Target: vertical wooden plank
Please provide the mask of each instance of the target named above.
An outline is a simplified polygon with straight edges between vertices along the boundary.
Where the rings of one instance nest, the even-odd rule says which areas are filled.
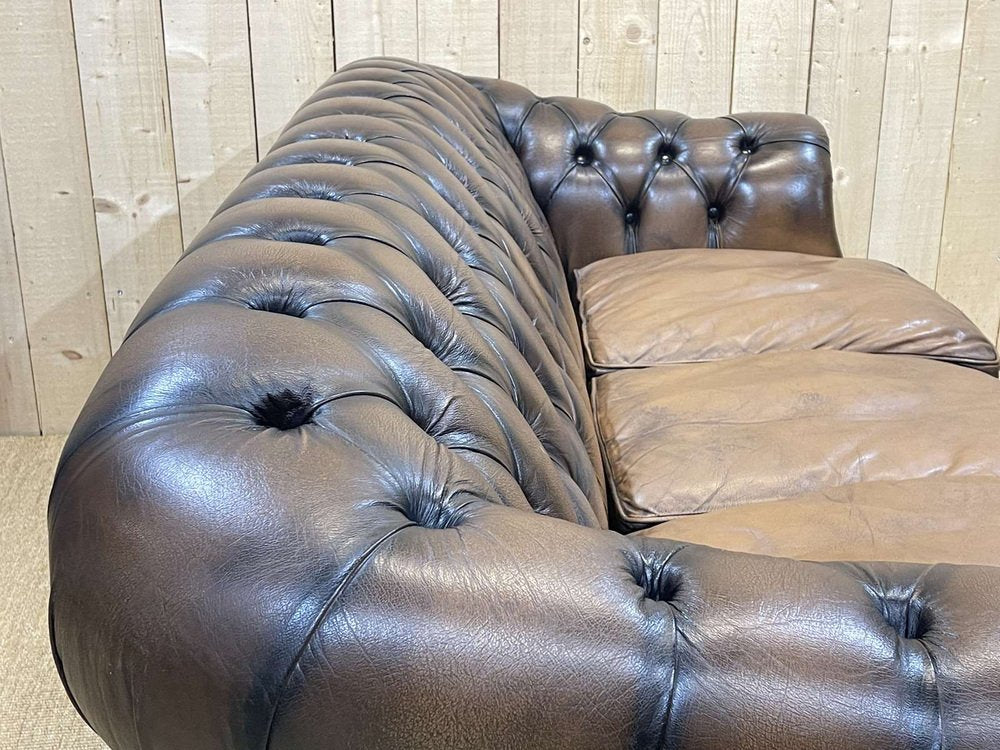
[[[868,250],[885,74],[886,54],[891,4],[882,0],[819,0],[816,10],[807,112],[820,120],[830,133],[835,182],[834,199],[838,230],[844,254],[853,257],[866,257]]]
[[[497,77],[499,73],[499,53],[498,0],[418,0],[419,61],[442,66],[465,74],[492,77]]]
[[[960,62],[966,0],[912,0],[893,4],[887,60],[869,252],[869,256],[899,266],[924,283],[934,286],[940,244],[949,155]]]
[[[656,91],[658,4],[656,0],[581,0],[580,13],[580,31],[579,92],[581,97],[595,99],[623,111],[651,108],[655,105]]]
[[[127,4],[111,0],[74,3],[73,9],[81,87],[89,153],[111,346],[113,350],[122,342],[127,328],[150,292],[181,254],[181,240],[161,23],[158,0],[136,0]]]
[[[682,112],[695,117],[711,117],[729,112],[732,84],[734,41],[737,4],[736,0],[694,0],[690,2],[660,2],[658,43],[657,47],[656,106]]]
[[[183,242],[189,243],[212,215],[218,206],[257,160],[247,14],[245,0],[162,0],[162,8]]]
[[[809,79],[810,53],[814,0],[739,0],[735,41],[732,104],[732,111],[788,111],[801,112],[805,111]]]
[[[1000,219],[1000,184],[996,170],[1000,160],[1000,46],[995,43],[1000,27],[1000,3],[995,0],[969,0],[952,145],[951,161],[936,287],[939,292],[957,305],[992,338],[1000,336]]]
[[[417,0],[334,0],[333,7],[335,38],[336,64],[338,68],[352,61],[372,56],[393,56],[411,59],[418,59]]]
[[[0,123],[12,221],[41,430],[47,433],[68,430],[110,354],[78,73],[74,47],[72,19],[68,0],[24,0],[7,5],[0,28]]]
[[[500,78],[524,85],[540,96],[576,96],[577,84],[579,11],[578,0],[552,0],[542,3],[519,0],[500,0]]]
[[[277,134],[304,100],[316,90],[333,72],[333,30],[331,0],[248,0],[249,26],[258,153],[263,154],[269,149]]]
[[[20,277],[18,272],[13,230],[10,214],[1,140],[0,138],[0,435],[21,434],[38,434],[39,426],[22,298]]]

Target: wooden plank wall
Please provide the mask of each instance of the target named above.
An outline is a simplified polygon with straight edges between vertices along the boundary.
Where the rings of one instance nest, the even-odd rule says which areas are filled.
[[[994,338],[1000,334],[1000,74],[1000,0],[212,0],[20,0],[0,13],[0,433],[64,432],[149,291],[231,189],[269,145],[294,108],[338,66],[374,54],[417,58],[472,74],[516,80],[542,94],[594,97],[622,109],[664,107],[704,116],[756,109],[805,110],[825,123],[833,136],[838,223],[846,254],[895,262],[957,304]]]

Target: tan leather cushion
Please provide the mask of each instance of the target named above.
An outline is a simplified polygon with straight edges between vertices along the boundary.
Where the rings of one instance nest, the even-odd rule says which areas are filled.
[[[861,481],[905,479],[931,475],[1000,474],[1000,382],[982,372],[917,357],[820,350],[801,352],[779,352],[713,362],[616,371],[593,379],[595,413],[612,484],[612,497],[622,518],[633,523],[654,523],[675,516],[783,497]]]
[[[991,343],[963,313],[932,290],[891,265],[865,259],[829,258],[790,252],[697,249],[691,250],[661,250],[601,260],[578,271],[578,296],[589,365],[598,370],[723,359],[744,354],[786,350],[837,349],[878,353],[913,354],[951,361],[997,373],[997,352]]]
[[[678,540],[743,552],[821,561],[879,561],[1000,565],[1000,480],[994,477],[938,477],[892,482],[862,482],[786,499],[741,506],[667,521],[637,533],[644,536]]]

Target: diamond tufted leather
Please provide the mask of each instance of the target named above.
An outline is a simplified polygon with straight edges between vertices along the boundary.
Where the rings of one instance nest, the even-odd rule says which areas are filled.
[[[51,636],[59,673],[82,716],[114,749],[457,748],[990,748],[1000,746],[1000,567],[886,563],[817,563],[736,553],[666,539],[626,537],[607,530],[606,495],[576,324],[562,267],[656,243],[779,245],[830,255],[838,252],[829,210],[825,140],[808,119],[775,117],[682,124],[676,114],[621,118],[592,103],[570,103],[572,122],[585,124],[592,152],[577,153],[576,136],[554,138],[560,159],[535,158],[535,119],[514,139],[528,172],[508,141],[512,109],[500,84],[487,95],[455,73],[407,61],[374,58],[343,68],[309,100],[152,295],[93,392],[65,447],[51,496]],[[666,132],[677,166],[651,167]],[[739,153],[743,128],[753,137],[750,156]],[[580,168],[562,180],[567,161]]]
[[[504,81],[473,79],[495,104],[503,127],[528,176],[534,196],[548,219],[569,272],[605,257],[661,248],[732,247],[796,252],[837,257],[841,255],[833,217],[832,176],[828,137],[819,122],[805,115],[781,113],[746,113],[701,120],[665,110],[620,113],[596,102],[566,97],[539,97],[523,87]]]

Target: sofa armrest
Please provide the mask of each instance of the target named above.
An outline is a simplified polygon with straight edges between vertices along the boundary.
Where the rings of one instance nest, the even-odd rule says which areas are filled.
[[[333,612],[319,624],[285,687],[278,707],[272,748],[309,747],[332,735],[355,747],[675,747],[692,748],[829,747],[832,737],[843,747],[996,747],[1000,740],[996,619],[1000,571],[986,568],[822,565],[659,542],[642,543],[481,505],[449,530],[409,528],[378,551]]]
[[[67,687],[90,724],[115,748],[280,749],[325,746],[335,736],[340,747],[695,748],[832,747],[940,747],[991,748],[1000,745],[1000,632],[1000,569],[982,567],[824,564],[746,555],[658,540],[631,538],[452,494],[440,503],[372,496],[370,482],[330,460],[324,473],[291,460],[292,453],[222,438],[215,446],[162,426],[94,436],[66,459],[53,495],[53,637]],[[129,501],[119,499],[114,484],[129,487]]]

